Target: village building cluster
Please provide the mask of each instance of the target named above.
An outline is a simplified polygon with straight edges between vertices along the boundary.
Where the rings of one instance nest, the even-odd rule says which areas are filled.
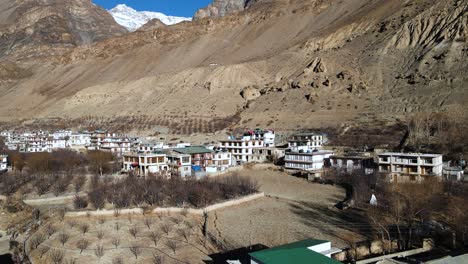
[[[375,173],[387,174],[391,181],[417,181],[424,177],[434,176],[456,181],[465,180],[463,161],[459,161],[456,166],[449,162],[444,163],[442,154],[403,153],[383,151],[343,151],[331,146],[327,145],[327,135],[320,133],[307,132],[293,134],[283,140],[278,139],[274,130],[255,129],[246,131],[239,135],[232,135],[216,144],[198,145],[183,142],[171,144],[162,141],[145,139],[112,133],[103,130],[74,132],[70,130],[61,130],[50,133],[46,131],[25,131],[21,132],[5,131],[0,132],[0,136],[4,138],[7,150],[27,153],[50,152],[61,149],[69,149],[79,151],[102,151],[109,152],[120,158],[123,172],[143,176],[155,173],[165,175],[179,174],[183,177],[194,176],[198,178],[203,176],[225,172],[230,168],[242,165],[246,163],[272,163],[282,166],[286,172],[306,174],[310,178],[320,177],[327,170],[332,169],[344,173],[362,172],[367,175]],[[7,156],[2,154],[0,161],[0,171],[7,168]]]

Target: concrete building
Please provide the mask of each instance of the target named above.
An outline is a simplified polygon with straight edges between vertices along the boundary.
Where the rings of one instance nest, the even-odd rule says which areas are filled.
[[[323,145],[325,140],[325,136],[323,134],[313,133],[299,133],[292,136],[288,139],[288,148],[289,148],[293,151],[297,151],[304,150],[302,151],[312,150],[316,150],[321,149]]]
[[[254,148],[253,151],[253,155],[249,157],[249,162],[259,163],[272,162],[277,161],[285,157],[285,155],[286,149],[282,148],[270,147],[266,147],[262,148]]]
[[[313,171],[322,170],[325,164],[325,160],[330,158],[334,153],[331,151],[302,151],[295,152],[297,151],[285,152],[285,168],[292,170]]]
[[[149,173],[154,173],[167,174],[169,171],[169,167],[167,163],[167,155],[163,152],[155,152],[151,153],[123,153],[123,170],[127,172],[132,172],[140,176],[148,176]]]
[[[8,167],[8,155],[6,155],[0,154],[0,173],[6,171]]]
[[[443,176],[445,180],[456,181],[464,181],[465,179],[464,171],[463,168],[457,166],[454,166],[450,167],[443,167]]]
[[[432,154],[410,153],[406,153],[386,152],[378,155],[378,172],[387,174],[391,176],[392,180],[396,180],[399,178],[411,180],[415,180],[420,177],[427,176],[442,176],[443,163],[441,154]]]
[[[182,177],[190,177],[192,174],[191,166],[192,164],[191,160],[191,156],[187,154],[182,154],[174,152],[171,152],[167,153],[167,164],[169,167],[169,171],[174,174],[174,173],[178,174]]]
[[[212,165],[213,155],[212,151],[202,146],[189,146],[181,148],[176,148],[172,149],[173,151],[178,153],[190,155],[191,157],[193,167],[194,166],[198,166],[202,168]]]
[[[252,139],[254,140],[244,139],[232,139],[228,140],[224,140],[220,142],[219,147],[221,150],[231,153],[237,164],[247,163],[252,161],[251,157],[253,154],[253,150],[257,148],[264,148],[264,143],[262,140]]]
[[[80,149],[85,149],[87,145],[90,145],[91,143],[91,133],[87,132],[83,132],[79,133],[72,133],[70,136],[69,141],[69,145],[71,148],[79,150]]]
[[[375,165],[373,158],[360,153],[346,153],[342,155],[332,155],[329,159],[329,163],[330,167],[334,168],[340,171],[347,173],[351,173],[356,170],[364,171],[368,174],[373,173]]]
[[[340,249],[332,247],[330,241],[308,239],[306,240],[300,241],[251,253],[248,254],[251,258],[251,264],[284,264],[286,263],[303,264],[315,263],[320,264],[338,264],[341,263],[331,258],[333,254],[341,252]]]
[[[213,157],[212,164],[211,166],[215,167],[215,170],[218,171],[224,171],[228,169],[228,168],[232,166],[233,162],[232,154],[226,151],[222,151],[218,150],[213,153]]]

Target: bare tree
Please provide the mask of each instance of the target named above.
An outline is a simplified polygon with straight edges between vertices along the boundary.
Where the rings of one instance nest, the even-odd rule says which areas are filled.
[[[104,231],[103,230],[99,230],[97,233],[97,236],[98,240],[102,240],[104,236]]]
[[[75,195],[73,202],[75,210],[76,209],[83,209],[87,207],[88,205],[88,200],[84,197],[78,196],[80,195]]]
[[[134,243],[132,244],[131,244],[129,248],[130,252],[134,255],[137,260],[138,256],[139,255],[141,254],[141,246],[139,244],[135,243]]]
[[[87,249],[89,245],[89,241],[86,239],[82,238],[76,242],[78,243],[76,244],[78,249],[80,249],[80,255],[83,251],[83,250]]]
[[[139,231],[137,226],[134,226],[129,229],[129,232],[135,239]]]
[[[99,245],[98,245],[94,251],[95,255],[100,259],[104,256],[105,252],[105,250],[102,244],[101,244]]]
[[[160,227],[161,227],[161,230],[165,233],[167,234],[165,235],[169,235],[170,231],[171,231],[172,227],[170,224],[166,223],[162,223]]]
[[[71,219],[67,221],[67,223],[70,228],[74,228],[77,224],[77,221],[73,219]]]
[[[102,225],[104,224],[106,220],[103,218],[99,218],[98,221],[99,224]]]
[[[60,250],[52,250],[49,254],[50,259],[51,259],[54,264],[61,264],[63,262],[64,256],[64,251]]]
[[[114,226],[114,229],[118,231],[120,230],[120,225],[117,221]]]
[[[177,229],[177,233],[181,236],[188,242],[191,235],[191,231],[187,229]]]
[[[153,254],[152,259],[152,263],[155,264],[163,264],[164,262],[164,256],[160,255],[157,255]]]
[[[73,180],[74,189],[76,193],[80,192],[82,189],[86,182],[86,176],[82,175],[77,175]]]
[[[178,246],[177,241],[170,239],[168,239],[165,244],[166,246],[172,250],[174,254],[176,254],[176,250]]]
[[[57,230],[55,226],[49,223],[50,224],[47,224],[44,228],[44,230],[48,237],[49,239],[56,231]]]
[[[73,258],[69,258],[71,259],[67,259],[65,262],[65,264],[76,264],[77,263],[77,259]]]
[[[124,263],[122,257],[118,256],[112,259],[112,264],[122,264]]]
[[[44,255],[48,252],[50,248],[49,247],[44,245],[45,246],[41,246],[37,248],[38,251],[40,255],[41,260],[43,256]]]
[[[148,229],[151,229],[151,225],[154,223],[153,219],[149,218],[146,218],[145,217],[144,222]]]
[[[120,238],[118,237],[113,237],[111,241],[111,243],[116,247],[114,248],[118,248],[118,247],[120,244]]]
[[[149,237],[154,244],[155,246],[156,247],[158,243],[161,238],[161,236],[158,232],[152,231],[151,233],[150,231]]]
[[[62,245],[63,247],[68,240],[69,240],[70,236],[69,234],[62,231],[59,235],[59,239]]]
[[[57,212],[58,215],[60,220],[63,221],[65,217],[67,210],[66,208],[62,207],[63,208],[59,208]]]
[[[45,241],[45,235],[42,233],[39,232],[34,235],[34,237],[33,235],[29,241],[30,248],[33,249],[37,249],[40,244]]]
[[[80,231],[81,229],[82,234],[84,234],[88,232],[90,227],[87,223],[82,223],[79,227]]]

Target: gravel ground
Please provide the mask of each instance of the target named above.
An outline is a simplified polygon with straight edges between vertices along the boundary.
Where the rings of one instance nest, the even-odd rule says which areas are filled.
[[[347,246],[346,240],[350,237],[359,239],[359,235],[350,230],[349,226],[356,225],[349,219],[344,219],[342,213],[333,206],[345,198],[345,190],[335,186],[315,184],[306,181],[276,170],[251,170],[247,169],[239,172],[240,175],[245,175],[256,179],[261,186],[260,190],[269,196],[246,204],[217,211],[210,215],[210,229],[212,233],[221,238],[229,247],[236,247],[259,243],[269,246],[277,245],[295,241],[306,238],[324,239],[332,242],[333,246],[343,247]]]

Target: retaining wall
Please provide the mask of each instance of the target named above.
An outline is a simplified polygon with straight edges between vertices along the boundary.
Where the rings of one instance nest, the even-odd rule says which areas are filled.
[[[180,213],[184,211],[190,214],[198,215],[202,215],[206,212],[208,212],[242,204],[243,203],[249,202],[265,196],[266,195],[262,192],[234,200],[227,201],[209,206],[205,208],[199,209],[187,208],[175,207],[161,208],[159,207],[152,210],[152,213]],[[80,217],[89,215],[94,216],[113,216],[116,210],[110,210],[102,209],[104,210],[88,211],[81,211],[67,212],[65,217]],[[133,208],[131,209],[121,209],[118,211],[120,215],[131,214],[144,214],[144,208]]]

